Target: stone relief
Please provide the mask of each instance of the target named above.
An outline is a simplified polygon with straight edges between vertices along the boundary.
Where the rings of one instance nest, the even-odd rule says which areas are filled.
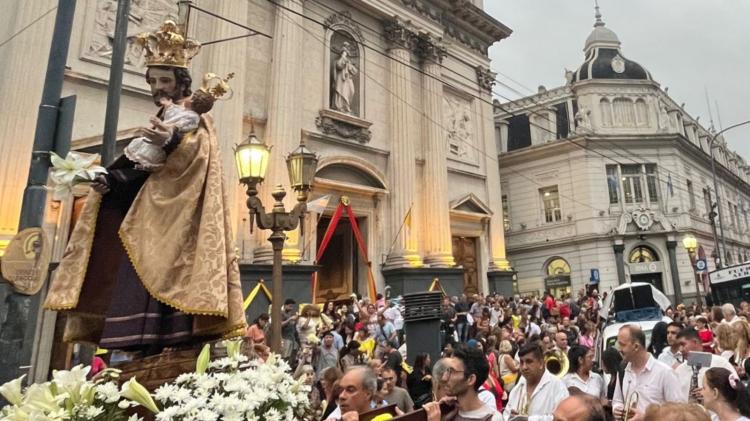
[[[492,92],[492,90],[496,82],[497,73],[491,71],[491,69],[480,66],[476,66],[476,71],[478,83],[480,88],[486,91]]]
[[[576,113],[574,117],[576,124],[576,130],[587,131],[591,131],[592,127],[590,117],[591,111],[584,106],[580,106],[579,110]]]
[[[472,118],[471,102],[453,95],[447,94],[443,97],[443,109],[447,140],[448,156],[465,160],[473,161],[475,157],[474,142],[474,130]]]
[[[141,33],[156,30],[165,19],[177,19],[177,7],[176,2],[169,0],[132,0],[130,7],[130,12],[128,16],[127,45],[125,55],[125,63],[126,69],[136,71],[143,66],[141,49],[135,42],[136,36]],[[90,32],[84,43],[83,56],[107,65],[111,59],[114,35],[117,6],[117,0],[96,0],[96,6],[92,25],[88,26]]]

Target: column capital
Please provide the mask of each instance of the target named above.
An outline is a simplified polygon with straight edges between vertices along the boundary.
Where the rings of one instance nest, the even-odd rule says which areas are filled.
[[[623,244],[613,244],[613,249],[615,253],[623,253],[625,248],[625,245]]]
[[[668,240],[666,243],[667,248],[670,249],[675,249],[677,245],[677,241],[673,240]]]
[[[403,21],[397,17],[392,18],[394,19],[389,20],[384,23],[384,33],[385,37],[388,42],[388,49],[402,49],[411,50],[415,43],[417,35],[408,29]]]
[[[495,81],[497,74],[490,69],[483,66],[478,66],[475,68],[477,76],[477,81],[480,88],[489,92],[491,92],[496,82]]]
[[[441,64],[443,59],[447,54],[447,50],[443,44],[441,39],[425,33],[417,35],[415,46],[414,46],[416,54],[426,63]]]

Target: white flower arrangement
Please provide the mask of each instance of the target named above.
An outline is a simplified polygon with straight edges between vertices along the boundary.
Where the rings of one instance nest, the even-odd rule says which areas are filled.
[[[65,159],[53,152],[50,152],[52,167],[50,178],[54,186],[55,196],[59,197],[70,193],[73,187],[82,183],[89,183],[95,179],[98,174],[107,174],[107,169],[94,163],[100,158],[98,154],[84,156],[75,152],[69,152]]]
[[[309,395],[310,387],[303,385],[301,381],[294,380],[290,372],[290,368],[284,360],[273,354],[264,362],[260,359],[250,359],[239,352],[239,341],[226,341],[228,356],[209,363],[210,348],[206,344],[198,360],[196,372],[180,375],[174,382],[162,385],[155,391],[154,398],[163,409],[155,417],[157,421],[269,421],[304,420],[309,419],[310,411]]]
[[[10,403],[0,410],[0,421],[55,421],[59,420],[74,421],[142,421],[139,417],[126,415],[126,408],[140,405],[148,408],[154,412],[158,411],[153,400],[144,387],[132,379],[119,388],[116,382],[119,375],[119,370],[108,369],[102,372],[94,382],[86,379],[91,368],[80,365],[68,371],[53,371],[53,380],[43,383],[33,384],[22,391],[23,376],[0,386],[0,394]]]

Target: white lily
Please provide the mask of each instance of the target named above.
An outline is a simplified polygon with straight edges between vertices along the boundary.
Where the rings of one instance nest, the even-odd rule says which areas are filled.
[[[0,393],[10,404],[15,405],[20,405],[23,399],[22,386],[23,381],[26,376],[26,374],[16,379],[6,383],[0,386]]]
[[[106,168],[94,164],[99,158],[98,154],[84,156],[75,152],[69,152],[65,159],[62,158],[53,152],[50,152],[53,171],[53,175],[64,183],[72,183],[78,178],[88,181],[93,180],[98,174],[107,173]]]
[[[58,401],[50,388],[50,383],[44,383],[42,384],[33,384],[27,389],[23,404],[30,409],[48,413],[54,412],[60,409]]]
[[[78,365],[70,370],[53,370],[53,380],[55,384],[70,395],[70,397],[74,403],[78,403],[81,399],[81,393],[83,385],[87,383],[87,376],[90,370],[89,366]]]
[[[205,373],[210,361],[210,344],[205,344],[200,353],[197,359],[196,366],[196,373],[200,375]]]
[[[136,381],[135,376],[122,385],[121,396],[132,401],[137,403],[155,413],[159,413],[159,409],[147,389]]]

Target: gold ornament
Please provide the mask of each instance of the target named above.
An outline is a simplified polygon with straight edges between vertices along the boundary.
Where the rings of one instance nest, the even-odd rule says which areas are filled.
[[[167,19],[162,25],[159,31],[142,33],[137,36],[136,42],[144,49],[146,65],[150,67],[158,66],[188,68],[190,61],[200,51],[201,45],[198,41],[187,38],[180,33],[177,24],[173,21]]]
[[[221,99],[221,97],[228,93],[230,94],[226,99],[230,99],[233,93],[230,86],[229,87],[228,81],[234,77],[234,73],[230,73],[223,79],[214,73],[207,73],[203,76],[202,85],[200,90],[208,94],[216,100]]]

